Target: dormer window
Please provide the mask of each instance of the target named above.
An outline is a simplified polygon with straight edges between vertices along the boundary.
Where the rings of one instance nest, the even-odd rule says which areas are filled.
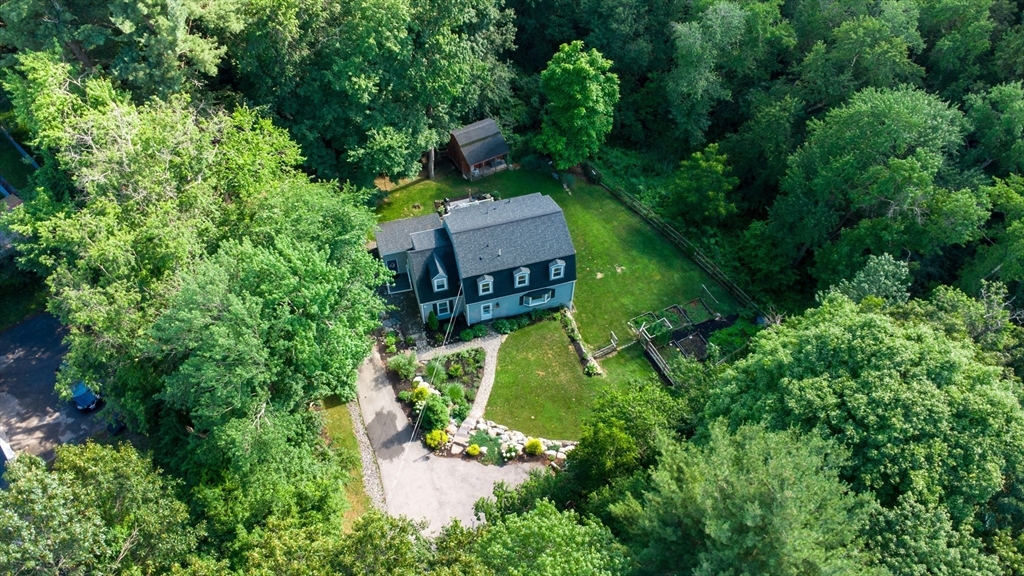
[[[563,278],[565,274],[565,261],[558,259],[552,262],[549,266],[550,280],[555,280]]]
[[[428,268],[434,292],[440,292],[448,289],[448,284],[447,275],[443,266],[436,255],[428,262]]]
[[[529,285],[529,268],[521,267],[516,269],[514,273],[514,284],[515,288],[525,287]]]
[[[493,293],[493,277],[486,275],[478,278],[478,294],[482,296],[484,295],[488,295]]]

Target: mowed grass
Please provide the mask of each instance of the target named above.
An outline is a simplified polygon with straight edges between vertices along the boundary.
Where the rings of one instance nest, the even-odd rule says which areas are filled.
[[[602,188],[577,181],[568,194],[550,174],[519,170],[505,172],[471,183],[454,174],[432,181],[420,181],[398,189],[389,194],[377,210],[382,221],[426,214],[433,211],[433,199],[465,197],[470,192],[492,192],[506,198],[537,192],[551,196],[563,209],[577,253],[576,319],[585,341],[595,348],[608,344],[612,330],[622,341],[632,338],[627,323],[629,319],[648,311],[655,311],[702,296],[714,309],[726,315],[739,309],[730,295],[684,254],[643,220]],[[719,302],[706,298],[705,285]]]
[[[503,172],[470,184],[455,173],[432,181],[419,181],[394,189],[377,209],[382,221],[432,213],[434,199],[461,198],[472,192],[491,192],[505,198],[537,192],[551,196],[563,209],[577,253],[576,319],[584,340],[595,350],[609,343],[612,330],[624,345],[633,337],[626,322],[644,312],[656,311],[700,297],[723,315],[739,310],[735,300],[680,250],[603,188],[577,180],[568,193],[551,174],[520,170]],[[655,373],[639,345],[633,345],[600,362],[607,376],[586,378],[566,335],[556,321],[537,324],[512,333],[499,350],[497,377],[486,410],[487,418],[528,434],[558,439],[577,439],[595,397],[610,387],[626,387],[633,379],[654,377]],[[706,296],[705,287],[719,300],[718,304]]]
[[[371,503],[364,489],[362,469],[358,446],[354,431],[354,425],[346,405],[340,402],[337,397],[332,396],[323,401],[326,419],[326,431],[334,447],[343,452],[351,455],[350,459],[352,463],[348,471],[350,479],[345,486],[345,495],[349,505],[344,516],[344,526],[346,532],[350,531],[355,521],[371,508]]]
[[[546,320],[513,332],[500,347],[496,380],[489,399],[485,417],[528,435],[563,440],[578,439],[582,422],[588,412],[594,396],[604,384],[603,379],[586,377],[583,373],[572,345],[558,321]]]

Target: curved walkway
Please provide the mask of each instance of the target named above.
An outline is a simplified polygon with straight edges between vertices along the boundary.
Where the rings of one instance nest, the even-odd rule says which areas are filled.
[[[412,438],[412,428],[385,373],[383,363],[376,349],[359,369],[357,384],[359,404],[368,437],[376,457],[384,492],[387,512],[393,515],[402,515],[427,521],[427,532],[436,533],[453,518],[457,518],[467,525],[474,525],[473,505],[479,498],[490,496],[495,482],[502,481],[514,486],[525,480],[530,469],[541,465],[537,464],[509,463],[503,466],[486,466],[476,462],[453,458],[435,457],[419,439]],[[488,350],[485,373],[488,365],[496,366],[499,335],[468,343],[463,343],[439,349],[433,355],[425,354],[421,358],[482,345]],[[474,403],[474,411],[484,394],[480,393]],[[494,383],[492,367],[490,382]]]
[[[426,361],[436,357],[474,348],[483,348],[485,352],[485,363],[481,382],[476,392],[476,397],[466,420],[477,419],[483,417],[495,379],[499,347],[506,339],[507,335],[491,333],[484,337],[467,342],[460,342],[437,348],[433,348],[417,356],[420,361]]]

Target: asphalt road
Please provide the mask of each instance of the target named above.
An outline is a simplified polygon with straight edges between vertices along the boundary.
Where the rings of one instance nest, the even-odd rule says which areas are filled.
[[[38,314],[0,333],[0,436],[7,440],[15,451],[32,453],[48,460],[53,459],[55,446],[62,443],[82,441],[103,426],[98,420],[78,410],[68,401],[61,400],[54,389],[56,373],[66,350],[62,343],[65,330],[51,314]]]

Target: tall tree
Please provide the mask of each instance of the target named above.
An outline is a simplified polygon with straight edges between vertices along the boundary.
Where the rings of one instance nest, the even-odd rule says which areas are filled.
[[[561,46],[541,75],[543,91],[547,101],[544,108],[542,128],[535,141],[536,146],[542,151],[551,155],[557,168],[566,169],[578,164],[597,152],[612,127],[614,109],[619,97],[617,76],[609,71],[612,63],[595,50],[585,51],[582,41],[575,41]]]
[[[67,58],[88,70],[103,69],[140,101],[152,96],[166,98],[174,93],[192,91],[196,84],[214,75],[225,51],[218,37],[238,30],[240,24],[234,2],[217,0],[210,2],[187,1],[171,3],[154,0],[131,1],[121,0],[99,3],[80,0],[12,0],[0,6],[0,18],[6,25],[0,28],[0,46],[20,52],[47,50],[58,45]],[[1,62],[12,67],[17,61],[12,55]]]
[[[669,444],[653,475],[651,490],[644,495],[643,504],[632,499],[613,508],[633,528],[632,540],[639,549],[640,574],[719,574],[886,574],[871,566],[871,555],[864,553],[859,531],[868,521],[871,500],[853,496],[836,475],[844,454],[833,444],[817,439],[804,439],[794,432],[768,432],[757,426],[742,426],[731,435],[723,423],[712,425],[706,445]]]
[[[779,244],[790,246],[780,257],[798,264],[810,251],[816,251],[816,276],[825,283],[838,282],[845,270],[860,268],[865,253],[934,254],[943,247],[976,239],[987,214],[987,200],[975,191],[946,188],[939,173],[949,170],[958,148],[962,145],[966,125],[961,113],[932,95],[913,89],[877,90],[869,87],[856,94],[846,105],[831,110],[823,120],[810,121],[807,142],[790,158],[789,169],[782,185],[783,193],[771,208],[769,229]]]
[[[62,446],[57,449],[57,459],[53,470],[49,472],[39,458],[24,454],[9,465],[6,478],[10,483],[9,491],[0,491],[0,570],[13,574],[159,573],[186,559],[194,550],[202,532],[191,527],[187,506],[175,498],[176,483],[162,476],[147,458],[139,456],[131,446],[126,444],[116,448],[88,443],[81,446]]]

